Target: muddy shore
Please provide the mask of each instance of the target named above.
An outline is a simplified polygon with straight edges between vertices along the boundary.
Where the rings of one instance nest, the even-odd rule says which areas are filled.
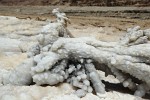
[[[75,16],[92,17],[111,17],[124,18],[141,19],[150,19],[150,7],[87,7],[82,7],[68,6],[0,6],[0,15],[21,15],[30,16],[34,15],[43,16],[50,16],[51,14],[52,9],[57,8],[59,8],[69,16]]]

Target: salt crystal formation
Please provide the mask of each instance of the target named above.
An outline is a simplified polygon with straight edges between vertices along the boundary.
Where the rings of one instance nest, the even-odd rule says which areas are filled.
[[[141,97],[145,95],[150,89],[150,46],[149,42],[150,38],[150,29],[144,30],[140,30],[140,27],[138,26],[127,30],[127,34],[118,42],[105,42],[97,40],[93,38],[69,38],[72,37],[67,29],[67,22],[71,22],[64,13],[60,13],[59,9],[54,9],[53,12],[57,18],[56,22],[49,24],[43,27],[41,33],[37,38],[38,44],[32,46],[28,52],[29,59],[17,67],[13,70],[9,72],[5,72],[2,74],[1,83],[4,85],[8,84],[17,85],[29,85],[34,83],[38,85],[55,85],[59,83],[67,82],[78,89],[73,93],[80,97],[84,97],[87,93],[91,93],[95,92],[99,97],[104,98],[105,96],[105,86],[102,82],[100,77],[96,69],[95,63],[102,65],[107,65],[104,67],[108,67],[113,75],[122,83],[124,87],[127,87],[135,92],[134,94]]]

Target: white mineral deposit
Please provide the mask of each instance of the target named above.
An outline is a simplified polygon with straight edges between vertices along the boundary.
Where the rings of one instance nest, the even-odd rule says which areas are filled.
[[[145,95],[150,93],[150,29],[141,29],[139,25],[132,28],[127,29],[126,35],[122,37],[119,41],[113,42],[115,41],[110,42],[99,40],[93,37],[81,37],[75,38],[71,33],[68,28],[70,20],[65,13],[60,12],[60,9],[56,8],[52,12],[56,17],[56,21],[47,23],[45,22],[41,22],[30,20],[21,20],[14,17],[9,17],[1,16],[0,20],[4,20],[5,25],[11,24],[16,30],[10,29],[9,32],[15,32],[14,39],[20,37],[20,33],[21,34],[32,36],[28,38],[25,36],[17,40],[11,40],[14,47],[12,47],[13,51],[22,51],[19,53],[26,53],[27,58],[23,59],[16,67],[8,69],[0,69],[0,100],[125,100],[125,98],[131,100],[138,100],[142,99]],[[113,75],[116,80],[125,88],[127,88],[134,92],[134,95],[121,93],[122,92],[112,92],[107,90],[107,84],[112,82],[103,82],[105,81],[103,77],[104,75],[99,74],[100,67],[104,67],[103,73],[105,73],[109,75]],[[33,45],[23,46],[18,45],[22,43],[21,39],[26,40],[25,42],[32,40]],[[34,33],[28,33],[28,31],[23,31],[27,28],[31,27],[35,29]],[[22,23],[26,24],[18,26],[22,29],[17,31],[16,23]],[[11,51],[6,46],[5,50]],[[37,23],[41,25],[41,27],[37,27]],[[20,49],[15,46],[17,45]],[[10,23],[7,21],[11,21]],[[30,48],[27,50],[25,49]]]

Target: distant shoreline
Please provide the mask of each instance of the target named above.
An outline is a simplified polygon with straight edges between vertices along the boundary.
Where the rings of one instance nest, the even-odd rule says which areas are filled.
[[[64,6],[0,6],[0,15],[9,15],[13,14],[28,15],[37,15],[42,16],[51,15],[51,13],[52,9],[57,8],[59,8],[69,16],[85,16],[102,17],[114,17],[125,18],[142,19],[150,19],[150,7],[106,7],[90,6],[83,7],[71,6],[68,7]]]

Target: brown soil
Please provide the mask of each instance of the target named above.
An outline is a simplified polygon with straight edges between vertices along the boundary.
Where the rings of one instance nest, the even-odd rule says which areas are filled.
[[[64,6],[0,6],[0,15],[4,15],[17,16],[22,17],[20,16],[25,16],[29,18],[32,16],[39,17],[41,16],[48,17],[52,15],[51,12],[54,8],[60,8],[63,13],[64,11],[67,15],[68,16],[74,16],[91,17],[109,17],[122,18],[139,19],[150,19],[150,7],[90,7],[88,6],[84,7],[70,6],[72,7],[66,6],[68,7]],[[43,18],[42,20],[44,20]]]

